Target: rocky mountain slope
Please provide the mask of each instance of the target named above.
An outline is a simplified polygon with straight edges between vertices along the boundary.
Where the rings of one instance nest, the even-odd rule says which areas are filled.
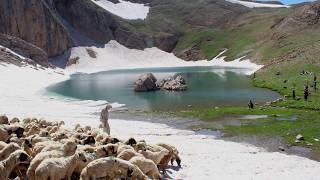
[[[90,0],[2,0],[0,4],[1,15],[0,20],[0,34],[5,34],[16,37],[36,46],[43,50],[49,58],[61,55],[71,47],[92,45],[99,46],[113,40],[130,48],[141,49],[154,46],[168,52],[172,52],[177,56],[186,60],[212,59],[223,50],[228,49],[225,54],[229,60],[248,55],[252,60],[267,64],[287,56],[297,49],[306,49],[305,44],[316,42],[318,36],[313,39],[309,38],[310,33],[314,33],[318,31],[319,11],[319,2],[296,6],[289,8],[250,8],[243,5],[222,0],[129,0],[130,2],[147,4],[150,8],[149,14],[145,20],[126,20],[107,11]],[[44,55],[41,61],[38,57],[37,62],[46,62]],[[292,44],[293,39],[300,36],[296,43]],[[118,1],[111,2],[118,3]]]

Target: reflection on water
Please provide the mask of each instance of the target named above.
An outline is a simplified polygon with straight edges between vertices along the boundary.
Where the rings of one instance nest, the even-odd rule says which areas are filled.
[[[244,74],[245,70],[241,69],[202,67],[186,67],[184,68],[161,68],[147,69],[125,70],[110,71],[93,74],[76,74],[72,76],[70,80],[56,84],[48,88],[48,90],[62,95],[85,100],[106,100],[110,102],[116,102],[126,104],[128,108],[148,110],[160,110],[184,108],[189,105],[204,107],[208,107],[231,105],[246,105],[249,99],[253,99],[257,102],[265,102],[277,98],[279,94],[265,89],[256,88],[251,85],[249,80]],[[153,72],[157,78],[161,79],[179,72],[185,77],[188,87],[188,91],[178,92],[159,91],[155,92],[140,92],[138,93],[133,91],[133,84],[140,74],[147,72]]]

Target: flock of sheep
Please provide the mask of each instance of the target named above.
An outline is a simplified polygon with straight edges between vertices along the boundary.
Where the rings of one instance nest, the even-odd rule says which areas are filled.
[[[109,179],[130,179],[134,180],[161,179],[160,171],[164,172],[170,161],[172,165],[175,160],[179,167],[181,162],[178,150],[172,145],[162,143],[156,144],[148,144],[143,140],[137,141],[133,138],[124,141],[108,135],[88,126],[84,127],[76,125],[74,130],[70,130],[63,127],[64,122],[49,122],[42,119],[28,118],[21,121],[17,118],[9,119],[5,116],[0,116],[0,180],[14,179],[43,180],[79,179],[84,180]]]

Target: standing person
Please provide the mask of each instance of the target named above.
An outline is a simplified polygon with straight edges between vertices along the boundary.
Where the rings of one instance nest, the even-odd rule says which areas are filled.
[[[251,99],[248,104],[249,109],[253,109],[254,107],[254,105]]]
[[[101,112],[100,118],[101,126],[104,132],[106,132],[109,136],[110,134],[110,127],[108,122],[109,116],[109,111],[112,107],[109,103]]]
[[[307,84],[304,88],[304,98],[307,102],[309,94],[308,88],[308,86]]]

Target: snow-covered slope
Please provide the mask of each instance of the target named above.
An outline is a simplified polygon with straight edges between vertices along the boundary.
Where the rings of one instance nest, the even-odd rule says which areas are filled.
[[[244,68],[248,69],[247,74],[249,74],[261,68],[262,66],[251,63],[250,60],[242,60],[238,59],[230,62],[225,62],[223,57],[217,57],[210,61],[205,60],[197,61],[189,61],[191,62],[184,61],[174,56],[174,54],[165,52],[157,48],[149,48],[142,50],[129,49],[121,45],[115,41],[111,41],[103,47],[99,48],[95,47],[76,47],[71,50],[71,59],[78,57],[80,58],[77,64],[75,64],[67,68],[70,72],[77,72],[92,73],[102,71],[117,69],[149,68],[154,67],[174,67],[197,66],[220,66],[227,67]],[[96,58],[91,57],[88,53],[87,49],[93,50],[96,54]]]
[[[272,8],[287,8],[291,6],[282,5],[278,4],[272,4],[262,3],[250,2],[238,0],[225,0],[232,3],[234,3],[238,4],[251,8],[267,7]]]
[[[128,1],[120,0],[119,1],[119,3],[113,3],[107,0],[91,0],[95,3],[101,7],[115,15],[119,16],[125,19],[131,19],[129,20],[140,19],[145,19],[147,16],[149,12],[149,7],[143,4],[133,3]]]

